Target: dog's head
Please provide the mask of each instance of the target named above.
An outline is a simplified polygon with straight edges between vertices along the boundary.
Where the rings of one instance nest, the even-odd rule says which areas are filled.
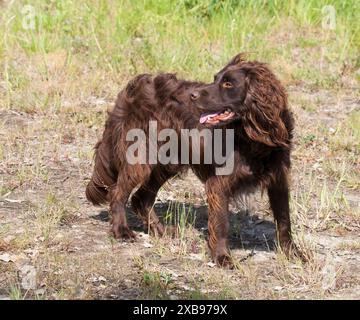
[[[215,75],[213,83],[203,86],[192,91],[190,97],[193,104],[197,106],[199,117],[199,122],[207,126],[223,126],[236,121],[240,122],[249,138],[270,146],[288,145],[289,132],[291,125],[286,123],[291,121],[288,114],[287,107],[287,99],[285,91],[280,82],[264,63],[253,61],[245,61],[243,54],[238,54],[221,70]]]

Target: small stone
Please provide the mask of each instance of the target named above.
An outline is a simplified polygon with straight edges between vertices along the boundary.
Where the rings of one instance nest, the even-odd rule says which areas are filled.
[[[145,248],[151,248],[154,246],[148,242],[144,242],[143,245]]]
[[[43,289],[37,289],[39,290],[35,290],[35,294],[40,296],[45,294],[45,291],[47,290]]]
[[[30,265],[25,265],[19,269],[22,278],[21,282],[21,286],[26,290],[32,290],[36,288],[36,279],[37,273],[35,267]]]
[[[194,291],[194,288],[188,286],[188,285],[185,284],[180,286],[183,290],[190,291]]]
[[[3,239],[6,244],[8,244],[15,239],[15,236],[11,235],[9,235],[3,238]]]
[[[192,253],[189,255],[189,259],[192,260],[196,260],[201,261],[202,259],[202,258],[201,254],[196,254]]]
[[[8,262],[12,261],[10,255],[7,253],[3,253],[5,254],[1,254],[0,257],[0,261],[7,262]]]

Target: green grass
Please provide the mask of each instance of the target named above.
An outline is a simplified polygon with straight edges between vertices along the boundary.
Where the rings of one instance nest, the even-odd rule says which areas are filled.
[[[344,233],[344,243],[337,247],[357,252],[359,245],[356,241],[359,217],[358,202],[359,179],[360,117],[356,92],[360,93],[360,1],[271,0],[235,1],[194,0],[164,1],[96,0],[31,1],[35,14],[35,30],[23,29],[23,10],[28,1],[0,1],[0,197],[20,201],[12,203],[4,201],[4,222],[0,230],[0,249],[17,255],[30,248],[40,252],[32,261],[46,290],[45,298],[51,299],[108,297],[108,293],[123,296],[124,279],[131,281],[125,296],[164,299],[173,296],[188,299],[266,298],[322,298],[322,259],[334,246],[318,247],[318,236],[331,241]],[[293,159],[291,208],[295,240],[307,255],[311,256],[310,262],[303,266],[286,261],[281,254],[275,256],[267,252],[241,262],[235,271],[211,268],[205,237],[207,232],[196,228],[202,221],[204,194],[192,180],[172,186],[173,190],[164,190],[163,200],[169,195],[186,199],[187,205],[179,203],[169,207],[164,218],[168,226],[176,225],[175,235],[148,239],[154,248],[148,248],[141,239],[135,243],[119,243],[107,235],[108,226],[104,222],[91,219],[100,209],[89,207],[85,201],[84,190],[89,177],[94,143],[102,131],[107,109],[129,79],[138,73],[175,72],[183,78],[211,81],[215,72],[235,54],[242,51],[249,52],[251,58],[266,61],[289,89],[290,104],[296,119]],[[0,267],[0,289],[13,299],[42,298],[34,292],[22,292],[18,271],[13,264],[2,263]],[[332,30],[322,29],[324,5],[333,5],[336,10],[336,29]],[[342,253],[339,265],[350,268],[345,272],[356,289],[357,279],[352,279],[354,258]],[[108,286],[103,288],[89,280],[95,275],[104,275]],[[267,203],[262,203],[251,213],[262,217],[266,213]],[[253,229],[238,223],[232,226],[236,237],[241,236],[240,228]],[[242,260],[245,249],[233,250],[235,259]],[[284,288],[274,292],[276,285]]]
[[[0,74],[2,85],[0,107],[4,107],[36,112],[61,106],[65,97],[77,94],[77,89],[82,81],[86,82],[89,93],[100,96],[108,93],[105,86],[111,81],[122,85],[124,80],[138,73],[145,72],[171,71],[178,72],[181,76],[210,81],[215,70],[240,50],[250,52],[256,58],[270,62],[286,80],[304,80],[321,87],[335,87],[339,85],[339,77],[345,64],[352,75],[360,66],[358,54],[360,43],[360,3],[356,1],[295,0],[285,1],[268,0],[242,1],[187,0],[177,1],[154,0],[150,1],[43,1],[35,0],[30,2],[35,14],[35,29],[23,28],[25,1],[16,1],[2,8],[0,16]],[[326,5],[333,5],[336,10],[336,30],[327,30],[322,28],[323,13],[322,8]],[[60,77],[66,83],[78,83],[68,88],[50,84]],[[34,86],[35,81],[40,81],[42,85]],[[314,65],[314,60],[321,62]]]
[[[177,203],[173,204],[171,203],[166,212],[164,219],[165,223],[169,225],[173,225],[177,227],[176,233],[182,241],[185,237],[186,228],[190,226],[194,227],[196,218],[196,212],[190,205],[187,209],[185,203]]]
[[[9,292],[9,296],[11,300],[24,300],[26,295],[26,293],[24,296],[19,285],[14,285],[10,287]]]

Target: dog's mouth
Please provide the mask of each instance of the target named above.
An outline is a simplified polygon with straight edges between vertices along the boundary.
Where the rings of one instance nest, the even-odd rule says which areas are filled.
[[[230,108],[226,108],[225,110],[216,112],[206,113],[201,114],[199,122],[202,124],[218,124],[216,123],[227,121],[233,118],[234,118],[235,114]]]

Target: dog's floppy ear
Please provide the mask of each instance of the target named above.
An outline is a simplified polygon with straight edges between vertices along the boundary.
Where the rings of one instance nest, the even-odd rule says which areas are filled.
[[[283,147],[289,147],[289,133],[281,116],[282,113],[286,105],[286,96],[283,89],[275,78],[255,76],[249,72],[246,79],[247,83],[247,90],[243,105],[246,109],[243,119],[243,123],[244,129],[249,138],[256,141],[272,147],[278,146]],[[251,71],[257,72],[261,69],[259,67]],[[265,72],[265,76],[271,73]]]
[[[243,117],[243,124],[244,130],[249,138],[254,141],[256,141],[272,147],[276,146],[275,145],[272,140],[268,128],[264,128],[264,123],[267,127],[267,123],[263,121],[263,117],[252,94],[250,90],[247,90],[246,96],[243,104],[245,105],[246,111]]]

